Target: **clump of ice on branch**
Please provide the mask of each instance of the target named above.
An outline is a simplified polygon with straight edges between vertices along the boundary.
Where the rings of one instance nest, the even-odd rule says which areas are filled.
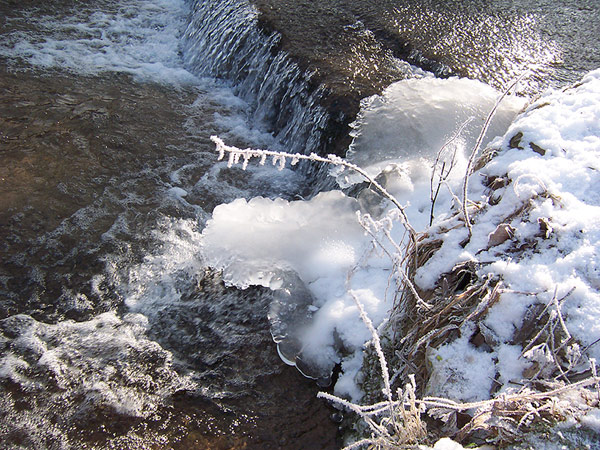
[[[280,346],[280,355],[288,364],[297,364],[302,372],[314,378],[328,378],[335,363],[341,360],[334,338],[334,332],[350,348],[358,350],[369,336],[357,313],[356,305],[347,292],[346,285],[347,274],[370,248],[370,240],[365,234],[357,219],[358,204],[355,200],[338,191],[321,193],[309,201],[287,201],[280,199],[255,198],[248,201],[241,199],[216,207],[203,233],[202,254],[207,264],[223,271],[224,282],[243,288],[252,285],[260,285],[274,289],[276,298],[270,312],[273,336]],[[383,296],[387,284],[387,276],[383,284],[378,278],[374,284],[365,276],[370,268],[364,267],[365,272],[358,278],[356,286],[370,289],[360,294],[368,312],[381,321],[386,310],[392,305]]]

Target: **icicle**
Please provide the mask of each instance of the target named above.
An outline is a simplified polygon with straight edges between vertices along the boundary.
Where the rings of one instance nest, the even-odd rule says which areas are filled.
[[[219,153],[218,161],[219,159],[219,161],[224,159],[225,153],[225,145],[223,141],[218,137],[213,135],[209,138],[216,144],[216,149]]]

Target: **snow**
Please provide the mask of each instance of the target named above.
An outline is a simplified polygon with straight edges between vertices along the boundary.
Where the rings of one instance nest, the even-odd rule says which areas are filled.
[[[595,408],[587,414],[581,418],[581,423],[586,427],[597,433],[600,433],[600,409]]]
[[[426,395],[440,396],[467,402],[483,400],[487,399],[493,382],[495,370],[493,358],[491,354],[476,348],[469,343],[470,334],[465,332],[460,338],[431,352],[429,359],[434,365],[434,369],[427,386]],[[477,370],[473,370],[476,366]]]
[[[521,326],[527,307],[534,303],[545,304],[566,297],[561,303],[561,311],[570,334],[583,346],[589,346],[600,338],[600,300],[597,259],[600,249],[600,204],[598,200],[600,149],[600,70],[586,76],[579,86],[561,91],[550,91],[535,101],[512,124],[504,137],[494,142],[500,149],[499,154],[479,172],[471,176],[474,183],[485,178],[505,177],[513,182],[497,191],[501,199],[496,205],[487,207],[475,220],[473,236],[464,249],[456,246],[465,236],[464,229],[450,230],[444,238],[444,247],[420,271],[418,280],[421,287],[430,288],[437,275],[465,260],[490,261],[480,269],[480,275],[500,276],[507,291],[488,313],[485,322],[500,343],[490,355],[497,359],[496,366],[505,387],[510,380],[520,380],[528,358],[534,361],[544,357],[541,349],[518,358],[515,354],[520,350],[510,345],[514,331]],[[514,238],[501,245],[488,248],[488,235],[499,223],[506,221],[516,229]],[[537,245],[516,258],[505,252],[507,248],[537,241]],[[444,350],[466,351],[463,339],[457,339]],[[547,238],[540,237],[540,220],[550,223],[551,231]],[[586,356],[596,358],[600,357],[600,348],[591,346]],[[435,371],[446,372],[442,362],[431,359]],[[519,133],[523,133],[517,149],[511,139]],[[514,214],[524,203],[528,203],[527,213]],[[536,146],[545,150],[544,156],[532,150]],[[473,369],[486,369],[488,364],[478,363]],[[484,192],[482,185],[472,187],[475,192]]]

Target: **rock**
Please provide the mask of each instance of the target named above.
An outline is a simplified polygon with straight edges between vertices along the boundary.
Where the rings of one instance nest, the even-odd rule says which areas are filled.
[[[534,143],[530,141],[529,145],[530,147],[534,152],[539,154],[543,156],[546,154],[546,150],[540,147]]]
[[[521,140],[523,136],[523,132],[519,132],[513,136],[510,140],[509,143],[509,147],[511,148],[515,148],[522,149],[524,148],[519,146]]]

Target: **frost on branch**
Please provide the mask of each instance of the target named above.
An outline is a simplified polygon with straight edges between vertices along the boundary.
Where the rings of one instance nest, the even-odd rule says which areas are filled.
[[[268,157],[272,157],[273,165],[277,166],[280,171],[284,169],[287,159],[291,159],[291,165],[295,165],[301,160],[330,164],[334,166],[341,166],[354,171],[362,176],[376,189],[399,210],[401,224],[408,230],[413,242],[416,243],[416,232],[410,223],[405,212],[405,207],[378,182],[357,165],[350,163],[336,155],[329,155],[325,158],[313,153],[309,155],[304,155],[299,153],[291,154],[290,153],[248,148],[246,149],[240,149],[236,147],[226,145],[218,136],[211,136],[211,140],[216,144],[216,149],[219,153],[219,160],[224,159],[226,153],[229,153],[228,168],[239,163],[243,158],[242,168],[246,169],[249,162],[252,158],[260,158],[260,164],[263,165]]]

